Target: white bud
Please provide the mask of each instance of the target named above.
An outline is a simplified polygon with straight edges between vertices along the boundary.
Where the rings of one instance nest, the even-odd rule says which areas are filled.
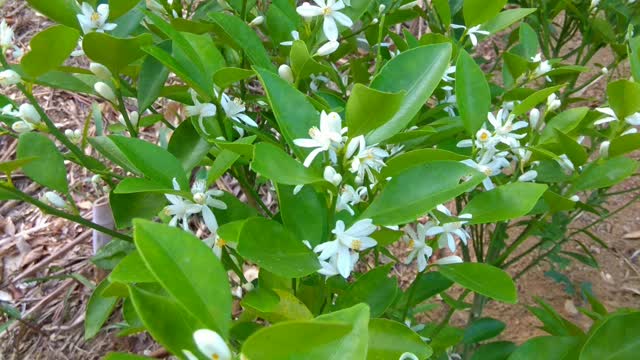
[[[573,201],[574,202],[578,202],[580,199],[578,195],[574,195],[570,197],[569,200]]]
[[[91,177],[91,182],[94,184],[99,184],[103,181],[102,180],[101,176],[96,174]]]
[[[208,359],[231,360],[232,358],[231,353],[223,338],[217,333],[208,329],[201,329],[194,332],[193,337],[195,343],[199,351]]]
[[[537,108],[533,108],[530,112],[529,115],[529,119],[530,125],[532,129],[536,129],[540,118],[540,112]]]
[[[599,151],[600,157],[605,158],[607,158],[610,145],[610,141],[605,141],[600,144]]]
[[[96,82],[94,85],[94,90],[102,97],[109,101],[114,103],[117,102],[116,96],[110,86],[103,82]]]
[[[371,23],[374,25],[378,24],[379,23],[379,19],[377,17],[373,19]]]
[[[34,126],[32,124],[25,121],[16,121],[11,126],[14,131],[21,134],[24,133],[34,130]]]
[[[333,167],[329,166],[326,166],[324,170],[324,179],[332,184],[337,187],[341,183],[342,179],[342,176],[338,173],[336,171]]]
[[[291,67],[286,64],[282,64],[278,69],[278,73],[281,78],[285,80],[291,84],[294,82],[294,78]]]
[[[301,191],[304,186],[305,185],[296,185],[293,190],[293,194],[296,195]]]
[[[601,70],[601,72],[603,75],[607,75],[609,73],[609,69],[608,71],[607,67],[603,67]]]
[[[463,261],[460,257],[453,255],[451,256],[449,256],[441,258],[437,260],[436,259],[436,263],[440,265],[444,265],[462,263]]]
[[[552,94],[547,97],[547,111],[553,111],[557,109],[561,106],[561,101],[560,101],[555,93]]]
[[[137,125],[139,121],[139,115],[137,111],[132,111],[134,112],[129,113],[129,120],[134,127],[137,127]],[[118,120],[121,124],[126,125],[126,123],[123,115],[121,114],[118,115]]]
[[[254,27],[262,25],[264,22],[264,16],[256,16],[249,24],[249,26]]]
[[[402,354],[401,355],[398,360],[419,360],[419,358],[414,354],[410,352],[406,352]]]
[[[95,74],[98,79],[104,81],[108,81],[112,78],[112,74],[109,70],[108,68],[101,64],[92,62],[89,66],[90,71]]]
[[[13,46],[14,35],[13,28],[9,27],[5,19],[1,19],[3,20],[0,23],[0,49],[1,47],[4,51],[5,50],[10,47]]]
[[[21,78],[19,74],[13,70],[8,69],[10,70],[5,70],[0,72],[0,86],[5,86],[14,85],[20,82]]]
[[[387,7],[383,4],[382,3],[379,7],[379,9],[378,9],[380,14],[384,12],[386,8]]]
[[[533,170],[529,170],[521,175],[518,179],[518,181],[522,182],[526,182],[533,181],[535,180],[538,174],[537,171]]]
[[[19,108],[19,114],[18,116],[23,120],[34,125],[36,125],[40,123],[41,119],[40,115],[34,106],[30,104],[22,104]]]
[[[337,50],[340,44],[336,41],[329,41],[320,47],[317,52],[316,55],[321,56],[326,56],[331,54]]]
[[[82,138],[82,134],[80,130],[76,129],[77,130],[66,129],[64,133],[67,138],[72,142],[77,144],[78,142],[79,144]]]
[[[44,197],[45,201],[49,204],[55,207],[59,208],[63,208],[67,207],[67,203],[64,199],[54,192],[50,191],[46,192],[45,191]]]
[[[400,10],[408,10],[413,8],[419,5],[417,0],[414,1],[410,2],[403,5],[398,8]]]

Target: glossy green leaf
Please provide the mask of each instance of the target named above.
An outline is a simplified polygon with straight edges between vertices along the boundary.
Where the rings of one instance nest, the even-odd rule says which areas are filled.
[[[640,331],[640,312],[632,312],[630,313],[624,313],[614,314],[606,319],[601,323],[597,325],[581,349],[579,360],[623,360],[635,358],[640,351],[640,339],[637,335]]]
[[[404,91],[406,95],[401,107],[388,122],[367,136],[367,143],[378,143],[398,133],[408,125],[416,114],[421,109],[440,81],[449,64],[451,53],[451,45],[446,43],[418,47],[404,52],[390,60],[380,71],[372,81],[370,88],[383,92],[396,93]]]
[[[435,161],[441,161],[445,160],[456,161],[467,159],[467,157],[450,151],[439,149],[426,148],[406,152],[392,158],[386,162],[386,166],[382,169],[381,176],[383,178],[392,177],[397,175],[409,168],[419,165]]]
[[[639,83],[626,80],[619,80],[614,82],[609,83],[607,87],[607,95],[610,107],[612,108],[620,120],[622,120],[628,116],[640,111],[640,85]]]
[[[540,143],[550,142],[556,137],[556,130],[561,132],[567,134],[576,128],[588,113],[589,109],[585,107],[580,107],[578,108],[573,108],[565,111],[557,115],[548,121],[546,126],[542,131],[540,138]]]
[[[323,181],[325,180],[312,169],[303,167],[303,164],[292,158],[277,146],[269,143],[260,143],[255,145],[254,157],[251,166],[254,171],[267,178],[277,183],[289,185],[300,185]]]
[[[474,136],[477,130],[480,129],[485,122],[487,117],[482,115],[488,113],[491,105],[491,97],[490,90],[483,71],[471,56],[463,50],[461,50],[456,63],[456,80],[455,84],[456,100],[461,117],[468,134]]]
[[[555,153],[566,154],[575,166],[581,166],[587,162],[589,156],[585,148],[575,140],[571,137],[557,130],[556,131],[556,137],[558,140],[557,144],[560,151]],[[552,147],[550,150],[554,149]]]
[[[543,336],[533,338],[527,341],[519,347],[509,356],[508,360],[529,360],[534,358],[538,358],[548,360],[566,360],[575,359],[576,354],[579,349],[580,339],[576,337],[560,336]]]
[[[195,51],[202,65],[202,71],[203,77],[202,82],[206,85],[207,89],[211,89],[213,86],[213,78],[215,73],[226,66],[226,63],[223,57],[212,38],[210,34],[204,34],[182,33],[182,35]],[[193,61],[189,58],[187,54],[181,55],[180,52],[182,47],[172,48],[174,56],[178,55],[186,57],[182,61],[183,64],[191,64]]]
[[[75,0],[25,0],[31,7],[52,20],[60,24],[75,28],[80,30],[80,26],[77,19],[77,14],[81,13],[80,8]]]
[[[503,8],[507,2],[507,0],[464,0],[463,9],[465,24],[468,27],[484,23],[498,15],[498,14]]]
[[[179,77],[200,94],[208,94],[210,90],[204,77],[201,71],[196,68],[194,64],[190,66],[185,66],[176,60],[172,55],[172,54],[157,46],[147,46],[142,49],[144,51],[155,58]]]
[[[419,273],[415,280],[411,285],[411,286],[405,293],[399,303],[403,305],[407,304],[412,307],[446,290],[452,286],[453,282],[445,277],[437,271]]]
[[[85,35],[83,39],[83,48],[87,56],[93,61],[104,65],[111,70],[114,74],[118,73],[129,64],[141,58],[145,54],[140,48],[152,44],[152,36],[149,34],[144,34],[137,37],[124,39],[114,37],[104,33],[92,32]]]
[[[312,247],[326,241],[329,232],[327,200],[323,194],[318,192],[311,186],[305,186],[295,195],[293,191],[295,187],[277,184],[278,202],[280,211],[280,215],[285,226],[288,229],[300,240],[308,240]]]
[[[72,51],[76,48],[80,34],[77,30],[63,25],[55,25],[40,32],[32,38],[30,43],[31,51],[24,55],[21,62],[22,67],[25,73],[34,78],[54,69],[61,65],[68,58]],[[54,42],[57,46],[51,46]]]
[[[148,178],[158,183],[173,188],[172,179],[176,179],[182,190],[189,190],[189,185],[183,167],[179,160],[169,152],[156,145],[140,139],[124,137],[125,136],[111,135],[109,138],[127,158],[127,160],[143,173]]]
[[[140,283],[157,282],[157,280],[154,276],[148,269],[138,251],[133,251],[123,258],[120,262],[109,275],[109,280],[112,282],[119,282],[127,284],[130,283]]]
[[[290,54],[291,67],[297,81],[308,78],[312,74],[322,73],[331,71],[332,69],[323,64],[318,63],[310,54],[304,41],[300,40],[297,40],[292,43]]]
[[[291,33],[293,31],[302,23],[302,18],[297,14],[295,4],[286,0],[275,0],[270,3],[267,11],[265,24],[274,43],[275,44],[279,44],[282,42],[292,40]]]
[[[463,341],[466,344],[471,344],[490,339],[499,335],[506,327],[505,323],[496,319],[490,318],[478,318],[473,321],[465,330]]]
[[[352,324],[353,327],[350,333],[344,337],[342,343],[334,347],[333,351],[334,356],[324,358],[343,358],[353,360],[366,360],[368,341],[368,324],[370,320],[370,310],[366,304],[361,303],[346,309],[337,311],[322,315],[316,318],[315,321],[320,322],[334,323],[336,322]]]
[[[136,6],[141,0],[109,0],[109,19],[114,20],[125,14]]]
[[[513,24],[529,15],[537,10],[536,8],[518,8],[516,9],[509,9],[501,12],[481,26],[483,27],[481,29],[489,32],[493,34],[508,27]]]
[[[480,346],[476,350],[470,360],[506,360],[510,355],[517,347],[513,342],[507,341],[497,341],[495,342],[487,343]]]
[[[23,170],[24,174],[37,183],[53,190],[63,193],[68,193],[68,186],[66,176],[67,172],[64,163],[64,158],[57,148],[54,142],[41,133],[32,132],[22,134],[19,139],[16,154],[17,159],[33,159],[28,163],[23,165]]]
[[[451,11],[450,6],[448,0],[433,0],[432,4],[444,27],[448,28],[451,23]]]
[[[116,194],[123,194],[142,193],[146,192],[167,193],[177,193],[173,188],[166,185],[161,185],[154,181],[144,178],[125,178],[112,190]]]
[[[569,335],[572,336],[578,336],[582,337],[584,334],[583,330],[577,325],[564,318],[550,305],[545,302],[541,299],[536,297],[535,300],[540,306],[539,307],[533,306],[527,306],[528,310],[531,312],[543,323],[542,330],[552,335],[565,336]]]
[[[230,169],[235,162],[239,159],[241,155],[231,150],[223,149],[217,156],[214,161],[209,170],[207,178],[207,184],[211,185],[228,170]],[[254,137],[246,137],[236,140],[237,143],[247,144],[251,144],[255,139]]]
[[[252,77],[257,74],[252,70],[245,69],[239,68],[228,67],[220,69],[214,73],[213,78],[214,82],[219,88],[224,89],[239,81],[247,79]]]
[[[139,252],[147,267],[164,287],[187,311],[200,320],[209,328],[217,331],[226,337],[229,331],[231,323],[231,294],[226,272],[220,261],[211,250],[199,239],[183,230],[165,225],[142,220],[134,220],[134,240]]]
[[[11,173],[18,169],[22,168],[25,165],[37,159],[37,157],[26,157],[24,158],[7,161],[0,163],[0,172],[5,173]]]
[[[420,359],[426,359],[430,357],[433,352],[429,346],[420,338],[421,337],[403,324],[398,322],[386,319],[371,319],[369,323],[369,342],[367,356],[367,360],[377,360],[398,359],[403,353],[408,352],[412,353]]]
[[[515,182],[497,187],[489,191],[478,194],[474,196],[464,209],[462,213],[474,215],[468,224],[492,223],[517,218],[525,215],[530,212],[547,189],[547,185],[531,183]]]
[[[240,19],[239,17],[219,12],[208,14],[214,23],[218,26],[217,33],[230,41],[238,48],[242,49],[248,58],[252,65],[274,71],[276,70],[269,57],[260,39],[253,29]]]
[[[105,297],[101,294],[105,288],[110,285],[110,280],[105,279],[95,288],[88,302],[85,316],[84,327],[85,328],[84,335],[85,340],[93,338],[100,330],[111,314],[118,300],[118,297]]]
[[[310,274],[319,269],[320,265],[314,253],[303,244],[302,239],[297,239],[279,223],[263,218],[257,217],[246,220],[240,233],[240,239],[237,251],[245,258],[267,270],[283,277],[302,277]]]
[[[309,102],[304,94],[297,90],[289,83],[272,72],[264,69],[256,68],[256,71],[264,87],[280,131],[286,141],[293,151],[299,158],[304,159],[310,151],[297,146],[293,143],[293,139],[306,138],[310,137],[308,133],[310,128],[319,126],[319,114]]]
[[[517,303],[517,297],[516,289],[512,279],[507,273],[500,269],[484,263],[463,263],[461,264],[455,264],[439,266],[439,270],[441,274],[465,288],[494,299],[508,303]]]
[[[200,135],[193,125],[192,121],[183,121],[174,131],[169,142],[167,150],[175,156],[180,161],[185,172],[189,172],[203,160],[211,148],[211,145],[204,139]]]
[[[436,161],[413,167],[406,170],[392,178],[361,216],[361,218],[372,218],[374,223],[380,225],[394,225],[411,222],[423,215],[439,204],[448,201],[458,195],[473,188],[482,181],[484,175],[459,162],[445,161]],[[425,179],[437,179],[439,180],[425,182]]]
[[[242,302],[243,307],[248,307],[257,311],[259,317],[271,323],[275,323],[283,321],[302,320],[311,320],[313,316],[309,309],[295,296],[291,292],[278,289],[271,290],[267,289],[259,288],[258,291],[253,291],[246,295]],[[257,296],[249,296],[252,294],[261,294]]]
[[[370,307],[371,317],[380,317],[390,305],[394,302],[398,290],[397,279],[388,277],[391,268],[388,264],[387,266],[380,266],[366,273],[360,277],[342,294],[337,298],[336,307],[340,309],[350,307],[360,303],[366,303]]]
[[[352,138],[359,135],[365,134],[388,122],[400,108],[405,97],[405,92],[389,93],[383,92],[370,88],[362,84],[355,84],[352,90],[346,106],[346,118],[349,136]]]
[[[598,161],[590,164],[574,182],[574,190],[579,191],[589,190],[609,187],[621,182],[631,176],[638,168],[638,162],[632,159],[621,156]]]
[[[147,55],[144,60],[140,69],[138,80],[137,97],[139,110],[143,110],[146,109],[153,104],[160,95],[169,74],[169,71],[162,63],[152,56]],[[171,43],[167,41],[159,44],[158,46],[165,49],[165,51],[170,51]]]
[[[547,100],[548,96],[556,92],[561,89],[565,85],[559,85],[547,88],[537,91],[526,98],[520,103],[515,106],[512,112],[513,115],[517,116],[522,115],[526,113],[535,107],[539,104]]]
[[[626,154],[635,150],[640,149],[640,134],[629,134],[619,137],[615,138],[611,141],[608,154],[610,157],[614,157],[620,155]]]

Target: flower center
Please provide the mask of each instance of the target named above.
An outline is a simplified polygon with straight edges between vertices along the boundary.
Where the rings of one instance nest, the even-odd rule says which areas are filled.
[[[308,132],[311,138],[317,138],[320,134],[320,130],[316,127],[311,127]]]
[[[97,12],[93,12],[90,18],[93,23],[98,23],[100,20],[100,14]]]
[[[415,242],[414,239],[411,239],[408,244],[409,250],[413,250],[414,246],[415,246]]]
[[[194,201],[198,204],[202,205],[204,204],[206,199],[206,195],[204,193],[200,192],[199,192],[194,195]]]
[[[487,141],[489,138],[489,134],[486,132],[482,132],[480,135],[480,136],[479,140],[485,142],[483,141]]]
[[[220,238],[219,237],[216,243],[216,246],[220,248],[224,248],[222,247],[226,246],[226,241],[224,239]]]
[[[213,360],[219,360],[220,358],[218,354],[213,354],[212,357]]]
[[[332,8],[328,7],[324,7],[326,8],[323,8],[323,15],[326,16],[330,15],[332,12]]]
[[[362,242],[360,240],[356,239],[357,240],[353,240],[351,245],[352,249],[358,251],[360,250],[362,246]]]

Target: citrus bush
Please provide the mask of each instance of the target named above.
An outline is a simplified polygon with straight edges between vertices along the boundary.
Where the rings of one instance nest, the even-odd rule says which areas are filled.
[[[588,332],[564,318],[542,300],[530,309],[550,336],[536,337],[519,346],[509,341],[493,341],[505,328],[505,323],[482,315],[484,306],[491,301],[517,304],[516,280],[539,264],[576,261],[598,266],[583,236],[607,247],[589,228],[615,213],[604,209],[612,187],[635,174],[639,164],[627,155],[640,147],[640,83],[640,40],[633,35],[640,21],[635,1],[564,1],[448,0],[419,1],[387,0],[241,1],[113,0],[109,1],[27,0],[28,4],[55,23],[32,38],[28,52],[13,44],[13,30],[3,21],[0,31],[3,88],[17,87],[26,100],[19,104],[2,95],[2,136],[17,138],[16,158],[0,165],[7,179],[0,182],[0,199],[25,201],[48,213],[74,221],[112,238],[93,258],[95,264],[109,272],[88,301],[85,323],[86,339],[94,337],[117,307],[122,313],[118,336],[146,332],[179,359],[631,359],[638,350],[639,313],[628,308],[609,312],[588,289],[582,292],[592,308],[581,310],[595,321]],[[83,128],[61,130],[33,96],[34,85],[97,97]],[[66,161],[91,172],[96,194],[107,193],[115,227],[104,226],[81,217],[75,203],[87,196],[68,186]],[[12,175],[18,171],[48,190],[40,198],[31,197],[12,184]],[[616,59],[589,79],[582,75],[596,67],[588,61],[602,48],[611,48]],[[418,272],[412,282],[402,288],[390,273],[401,262]],[[608,82],[605,99],[583,99],[584,90],[597,82]],[[611,80],[618,64],[630,62],[632,79]],[[468,312],[468,321],[462,329],[448,323],[455,312]],[[583,228],[573,222],[585,212],[599,217]],[[177,119],[170,119],[165,109],[179,103]],[[131,354],[109,354],[108,359],[141,359]],[[114,120],[100,112],[109,106],[120,115]],[[238,196],[228,190],[229,181],[242,188]],[[425,312],[438,321],[425,321]],[[494,50],[495,57],[480,56]]]

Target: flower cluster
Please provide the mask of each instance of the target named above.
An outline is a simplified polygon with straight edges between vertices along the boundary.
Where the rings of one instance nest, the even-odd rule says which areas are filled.
[[[317,5],[312,5],[305,1],[301,6],[297,7],[297,13],[306,19],[311,19],[318,16],[322,16],[323,26],[323,32],[328,42],[320,46],[316,55],[324,56],[329,55],[337,50],[339,46],[338,38],[339,34],[338,23],[348,28],[353,27],[353,21],[346,15],[341,12],[346,6],[342,0],[312,0]],[[294,40],[300,39],[296,31],[295,35],[292,33]],[[282,44],[286,46],[288,44]]]
[[[180,223],[182,227],[185,231],[190,231],[189,224],[190,218],[196,214],[201,214],[205,224],[209,230],[213,233],[217,232],[218,224],[215,215],[211,209],[211,207],[223,210],[227,209],[226,204],[222,201],[215,198],[223,195],[222,190],[207,190],[205,180],[196,180],[191,189],[192,199],[188,199],[182,196],[173,194],[165,194],[166,199],[171,203],[164,208],[164,214],[171,217],[169,225],[176,226]],[[173,187],[175,191],[181,191],[180,186],[175,178],[173,180]]]

